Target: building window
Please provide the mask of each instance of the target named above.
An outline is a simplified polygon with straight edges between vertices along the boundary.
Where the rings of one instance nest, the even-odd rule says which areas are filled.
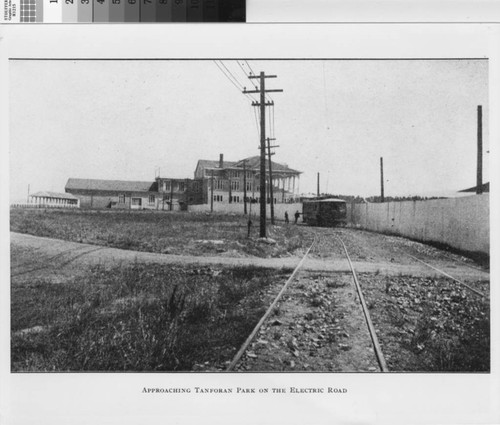
[[[235,180],[231,181],[231,190],[239,190],[240,187],[239,180]]]
[[[150,205],[154,205],[155,203],[155,195],[149,195],[149,203]]]
[[[215,189],[218,190],[223,190],[224,186],[224,181],[222,180],[216,180],[215,183]]]
[[[179,191],[184,192],[185,190],[185,182],[179,182]]]
[[[251,191],[252,189],[252,183],[248,181],[246,183],[246,189],[247,191]]]
[[[123,204],[125,203],[125,196],[124,194],[120,194],[119,196],[118,203]]]

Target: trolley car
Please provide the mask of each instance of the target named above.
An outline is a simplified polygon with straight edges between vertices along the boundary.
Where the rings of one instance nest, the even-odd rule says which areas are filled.
[[[335,198],[329,198],[325,199],[319,199],[303,200],[303,221],[309,225],[316,226],[330,227],[339,226],[345,226],[347,221],[346,201]]]

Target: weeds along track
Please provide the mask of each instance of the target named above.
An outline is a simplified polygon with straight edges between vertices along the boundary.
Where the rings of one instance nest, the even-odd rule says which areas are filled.
[[[478,290],[456,278],[452,276],[446,272],[426,262],[425,262],[417,257],[409,254],[407,254],[409,257],[430,268],[436,271],[442,275],[465,287],[466,288],[474,294],[484,298],[489,298],[488,295]],[[475,268],[478,270],[482,271],[482,270]],[[466,265],[469,267],[471,266]]]
[[[287,356],[283,351],[287,345],[296,359],[287,360],[293,370],[296,362],[300,362],[300,353],[309,351],[312,346],[307,344],[312,340],[324,346],[315,352],[313,361],[307,360],[304,370],[308,370],[309,363],[315,363],[311,370],[322,371],[377,371],[388,372],[388,368],[382,351],[354,269],[345,245],[337,232],[318,232],[313,242],[271,304],[228,366],[227,371],[240,369],[243,355],[247,352],[247,357],[254,358],[258,356],[250,349],[257,344],[253,342],[259,334],[259,342],[268,344],[269,331],[273,326],[273,322],[280,322],[273,314],[278,309],[296,310],[283,313],[286,319],[280,319],[288,323],[278,331],[281,344],[270,343],[277,349],[273,351],[269,344],[265,351],[260,352],[259,356],[278,357],[282,363],[287,361],[282,359]],[[308,256],[327,257],[333,252],[335,257],[325,261],[348,261],[355,286],[354,293],[352,282],[348,277],[335,274],[324,277],[317,273],[312,279],[310,273],[304,271],[298,279],[307,282],[288,291],[288,300],[277,307],[284,294],[297,276],[301,267]],[[311,316],[311,310],[306,308],[307,303],[312,303],[313,307],[325,306],[326,313],[319,316],[318,320],[304,319],[299,316]],[[327,283],[328,296],[312,287],[319,277],[323,279],[330,279]],[[268,366],[261,362],[274,363],[275,370],[280,367],[279,362],[268,358],[259,362],[265,371]],[[314,337],[303,337],[307,332],[321,338],[321,342]],[[345,344],[343,337],[350,338],[351,345]],[[334,300],[333,292],[341,298]],[[311,289],[313,294],[305,295]],[[348,328],[350,335],[344,330]],[[326,328],[326,332],[318,332]],[[340,290],[339,286],[347,288]],[[262,337],[267,332],[267,338]],[[331,288],[337,288],[334,292]],[[359,307],[361,305],[362,316]],[[316,348],[318,344],[313,343]]]

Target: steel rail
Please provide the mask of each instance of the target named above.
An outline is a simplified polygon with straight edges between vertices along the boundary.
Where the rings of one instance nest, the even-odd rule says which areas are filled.
[[[337,238],[342,245],[351,270],[355,284],[358,295],[362,308],[368,328],[375,352],[380,368],[382,372],[389,372],[386,362],[377,337],[366,303],[363,296],[359,282],[347,250],[345,245],[342,239],[337,236]]]
[[[442,270],[439,269],[429,264],[410,254],[406,254],[410,257],[416,260],[447,277],[464,286],[470,290],[474,293],[482,297],[487,298],[487,295],[475,289],[461,281],[448,274]]]
[[[454,258],[450,256],[443,253],[441,253],[443,256],[453,261],[457,262],[466,267],[476,270],[484,272],[489,274],[491,272],[488,270],[486,270],[482,268],[474,266],[469,264],[463,260]]]
[[[304,262],[311,249],[316,241],[316,237],[308,249],[305,254],[296,267],[272,303],[257,324],[249,336],[243,344],[229,365],[226,370],[228,372],[234,369],[234,368],[252,341],[255,337],[257,333],[274,309],[283,294],[287,289],[290,285],[298,271]]]

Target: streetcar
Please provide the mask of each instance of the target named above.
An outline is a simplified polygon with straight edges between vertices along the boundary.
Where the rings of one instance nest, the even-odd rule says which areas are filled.
[[[312,199],[303,201],[303,220],[307,225],[326,227],[345,226],[347,222],[347,218],[346,201],[336,198],[327,198],[325,199]]]

